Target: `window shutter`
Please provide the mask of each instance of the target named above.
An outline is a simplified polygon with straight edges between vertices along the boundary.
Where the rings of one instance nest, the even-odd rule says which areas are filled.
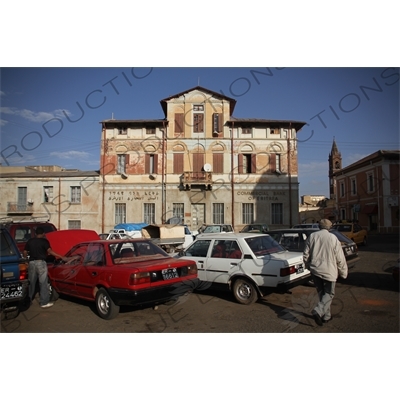
[[[203,120],[204,115],[202,114],[196,113],[193,115],[194,129],[193,131],[197,133],[198,132],[202,132],[204,131]]]
[[[243,154],[239,153],[241,154],[238,154],[238,172],[240,173],[244,173],[244,171]]]
[[[173,158],[174,156],[173,167],[173,173],[176,174],[182,174],[184,170],[183,159],[184,161],[184,154],[182,153],[174,153]]]
[[[213,153],[213,167],[212,171],[215,173],[223,173],[223,153]]]
[[[256,154],[251,154],[251,168],[250,172],[252,173],[256,173],[257,171],[257,165],[256,158]]]
[[[153,173],[156,174],[158,174],[158,154],[154,154],[154,169]]]
[[[221,113],[219,114],[217,115],[219,115],[218,122],[218,132],[222,133],[223,131],[223,114]]]
[[[275,172],[276,170],[276,155],[277,154],[273,153],[271,154],[270,155],[270,172]]]
[[[193,172],[201,172],[204,165],[204,154],[202,153],[193,153]]]
[[[184,114],[182,113],[175,113],[175,125],[174,132],[177,133],[182,133],[184,132],[183,125],[184,127],[183,121],[184,123]]]
[[[150,172],[150,156],[149,154],[145,154],[145,174],[149,174]]]

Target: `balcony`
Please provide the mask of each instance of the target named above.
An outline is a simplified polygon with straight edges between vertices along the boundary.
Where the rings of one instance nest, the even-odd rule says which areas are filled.
[[[33,214],[33,203],[24,204],[20,204],[16,202],[7,202],[7,214],[14,215],[29,215]]]
[[[182,178],[182,183],[186,191],[187,190],[191,190],[192,187],[201,188],[201,189],[210,190],[212,189],[212,172],[200,171],[202,172],[184,172]]]

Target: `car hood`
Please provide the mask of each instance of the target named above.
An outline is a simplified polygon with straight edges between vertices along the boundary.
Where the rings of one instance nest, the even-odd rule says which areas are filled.
[[[62,230],[46,233],[46,237],[50,244],[52,250],[59,254],[64,256],[72,247],[79,243],[84,242],[96,240],[100,240],[99,236],[96,232],[92,230],[80,229],[72,229],[70,230]]]

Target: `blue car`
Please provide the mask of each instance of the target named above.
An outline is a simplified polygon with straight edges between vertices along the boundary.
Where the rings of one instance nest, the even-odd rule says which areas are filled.
[[[28,264],[25,260],[21,258],[21,254],[15,242],[6,228],[0,228],[0,256],[1,278],[1,312],[6,314],[7,316],[10,311],[16,312],[17,316],[21,307],[26,305],[29,299],[28,292],[29,281],[28,280]]]

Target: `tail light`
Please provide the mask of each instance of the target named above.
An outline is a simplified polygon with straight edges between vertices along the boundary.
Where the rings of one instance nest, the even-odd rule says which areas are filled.
[[[24,263],[20,263],[19,266],[19,280],[24,280],[28,278],[28,264]]]
[[[131,274],[129,280],[129,285],[140,285],[148,283],[152,282],[151,281],[149,272],[139,272],[137,273]]]
[[[197,264],[195,265],[191,265],[184,267],[180,268],[181,272],[181,277],[188,276],[196,276],[197,274]]]
[[[292,274],[294,274],[298,272],[298,270],[300,270],[299,272],[303,272],[304,270],[304,268],[302,264],[298,264],[300,265],[295,265],[284,268],[280,270],[280,275],[281,277],[288,276]]]

